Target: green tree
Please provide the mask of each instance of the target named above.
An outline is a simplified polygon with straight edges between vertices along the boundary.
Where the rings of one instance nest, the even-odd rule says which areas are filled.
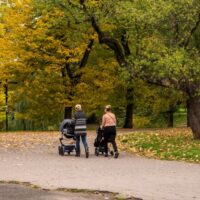
[[[160,86],[169,87],[183,92],[188,96],[190,123],[195,139],[200,139],[199,93],[199,47],[198,43],[199,39],[199,32],[200,16],[199,9],[200,5],[199,1],[191,1],[187,0],[179,1],[166,1],[162,0],[156,2],[152,0],[120,1],[84,1],[80,1],[83,7],[83,12],[85,12],[91,22],[91,24],[98,35],[100,44],[106,44],[110,49],[114,51],[117,60],[121,66],[126,68],[131,75],[142,79],[151,84],[156,84]],[[120,34],[116,35],[115,33],[119,33],[122,28],[122,35],[126,34],[125,41],[121,40]],[[127,51],[127,47],[130,47],[130,55],[126,56]]]

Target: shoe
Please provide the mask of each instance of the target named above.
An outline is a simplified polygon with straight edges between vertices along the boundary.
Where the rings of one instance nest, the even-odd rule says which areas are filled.
[[[116,152],[114,154],[114,158],[118,158],[119,154],[120,153]]]
[[[104,153],[106,154],[103,156],[108,157],[108,153]]]
[[[76,152],[76,156],[75,154],[76,157],[80,157],[80,152]]]
[[[86,155],[85,153],[87,159],[88,157],[89,159],[89,149],[88,149],[85,151]]]

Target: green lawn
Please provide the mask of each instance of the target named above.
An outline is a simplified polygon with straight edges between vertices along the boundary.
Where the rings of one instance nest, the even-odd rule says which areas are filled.
[[[118,143],[121,150],[126,150],[126,151],[145,156],[150,158],[154,158],[168,160],[179,160],[197,163],[200,163],[200,141],[193,140],[192,135],[190,129],[184,128],[176,128],[172,129],[165,129],[157,131],[152,131],[140,133],[134,133],[123,135],[118,135]]]
[[[175,113],[174,114],[174,126],[176,127],[180,127],[188,125],[187,124],[187,113],[185,112],[177,112]]]

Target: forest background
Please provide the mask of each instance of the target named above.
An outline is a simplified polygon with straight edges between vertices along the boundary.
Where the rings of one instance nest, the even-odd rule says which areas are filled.
[[[105,105],[110,104],[117,116],[119,127],[130,128],[186,126],[191,126],[194,139],[200,139],[200,99],[199,95],[200,83],[200,4],[199,0],[161,0],[157,1],[151,0],[72,0],[65,1],[61,0],[13,0],[0,2],[0,126],[0,130],[57,130],[61,121],[72,116],[74,105],[80,103],[87,114],[89,123],[96,124],[100,122]]]

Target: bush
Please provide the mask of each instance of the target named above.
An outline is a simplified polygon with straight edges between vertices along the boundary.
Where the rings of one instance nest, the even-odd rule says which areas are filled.
[[[133,121],[134,127],[137,128],[144,128],[149,126],[150,124],[150,120],[151,122],[150,117],[144,116],[134,116]]]

